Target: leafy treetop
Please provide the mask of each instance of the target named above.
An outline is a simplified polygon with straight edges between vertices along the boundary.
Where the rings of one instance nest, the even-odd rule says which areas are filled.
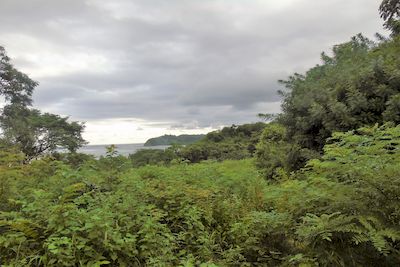
[[[62,117],[58,115],[47,113],[42,114],[39,110],[30,108],[32,104],[32,95],[35,88],[38,84],[23,73],[14,68],[5,52],[4,48],[0,46],[0,95],[4,96],[7,103],[3,109],[0,118],[0,124],[4,141],[18,146],[26,156],[26,160],[30,160],[38,157],[46,153],[54,151],[59,147],[65,148],[74,153],[85,142],[81,135],[84,128],[83,123],[73,122],[68,122],[68,117]]]

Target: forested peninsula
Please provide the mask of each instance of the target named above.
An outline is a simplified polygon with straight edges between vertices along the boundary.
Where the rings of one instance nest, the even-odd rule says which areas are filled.
[[[120,155],[114,146],[108,146],[106,155],[98,158],[76,152],[85,142],[81,136],[85,125],[62,116],[43,112],[34,108],[32,99],[37,83],[14,67],[4,48],[0,48],[0,93],[7,101],[0,114],[0,265],[5,266],[314,266],[400,266],[400,1],[384,0],[379,10],[389,36],[377,35],[376,41],[359,34],[344,43],[334,45],[330,53],[322,53],[321,62],[304,73],[296,73],[280,81],[286,88],[278,93],[282,96],[282,112],[278,114],[260,114],[260,122],[229,126],[209,133],[192,144],[182,146],[177,143],[164,150],[142,150],[127,157]],[[69,152],[58,153],[60,146]]]
[[[203,134],[195,135],[190,135],[184,134],[182,135],[177,135],[179,136],[171,135],[164,135],[162,136],[149,139],[144,143],[144,146],[163,146],[176,144],[177,145],[186,145],[191,144],[203,138],[204,136]]]

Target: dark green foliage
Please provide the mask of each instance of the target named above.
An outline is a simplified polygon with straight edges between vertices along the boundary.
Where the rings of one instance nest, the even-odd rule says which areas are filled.
[[[10,58],[6,54],[5,49],[0,45],[0,95],[5,96],[5,99],[13,104],[17,104],[25,106],[32,104],[32,95],[34,88],[39,84],[32,80],[25,74],[20,72],[16,69],[13,66],[10,62]]]
[[[101,264],[117,266],[188,266],[203,263],[222,262],[224,257],[219,254],[226,249],[226,240],[230,235],[230,228],[237,214],[245,214],[248,207],[262,207],[262,192],[255,186],[264,180],[258,178],[250,162],[227,162],[223,164],[179,165],[172,168],[148,167],[137,170],[120,170],[115,172],[118,182],[113,181],[112,187],[107,187],[107,176],[103,173],[118,155],[114,155],[97,162],[95,170],[91,165],[83,166],[78,171],[60,163],[40,160],[31,165],[19,165],[27,175],[16,177],[8,188],[14,188],[7,197],[8,209],[0,209],[0,258],[3,264],[34,266],[93,266]],[[44,168],[51,164],[56,169]]]
[[[23,166],[22,158],[11,149],[3,151],[0,157],[0,191],[2,189],[0,211],[0,258],[6,266],[251,266],[397,266],[400,262],[399,252],[400,230],[398,223],[400,219],[400,126],[386,124],[333,135],[324,149],[322,158],[310,161],[306,167],[270,184],[259,175],[251,160],[215,162],[204,162],[200,164],[175,164],[170,167],[148,166],[137,169],[131,168],[128,159],[118,155],[114,147],[109,147],[107,156],[100,159],[85,161],[76,169],[47,157]],[[279,143],[285,131],[278,124],[270,124],[263,136]]]
[[[178,154],[183,160],[188,160],[189,162],[196,163],[205,160],[209,160],[242,159],[252,157],[256,149],[256,147],[262,132],[266,125],[265,123],[260,122],[249,124],[238,125],[240,126],[233,125],[230,127],[225,127],[218,131],[214,131],[207,134],[204,139],[194,144],[185,147],[180,150]]]
[[[385,121],[390,121],[394,122],[398,124],[400,123],[400,93],[392,96],[391,96],[387,103],[387,107],[384,113],[383,112],[383,117]]]
[[[201,143],[197,143],[183,148],[179,151],[178,155],[180,156],[183,161],[187,161],[192,163],[196,163],[200,162],[204,160],[218,160],[220,161],[230,159],[243,159],[248,158],[252,156],[248,149],[248,145],[243,142],[233,143],[235,142],[221,142],[215,143],[206,141]]]
[[[24,156],[22,153],[18,153],[17,149],[4,144],[0,144],[0,210],[7,210],[13,206],[8,200],[13,196],[13,191],[15,190],[13,181],[22,175],[20,166],[23,162]]]
[[[41,113],[39,110],[30,108],[32,104],[32,95],[37,82],[33,81],[26,75],[20,72],[13,67],[5,52],[4,48],[0,46],[0,95],[4,95],[7,104],[2,110],[0,118],[0,125],[2,129],[3,138],[6,142],[19,147],[22,152],[26,155],[26,162],[35,158],[54,151],[59,147],[67,149],[71,152],[74,152],[85,143],[81,135],[84,128],[83,124],[76,122],[68,122],[68,117],[63,117],[48,113]]]
[[[324,156],[319,160],[311,160],[306,168],[296,173],[288,180],[268,188],[267,199],[277,211],[291,214],[295,220],[295,237],[301,245],[301,253],[309,258],[317,259],[320,264],[325,265],[348,266],[397,266],[400,262],[398,243],[400,239],[399,217],[400,177],[400,126],[394,127],[389,124],[380,127],[376,126],[345,133],[335,133],[324,149]]]
[[[267,124],[260,122],[259,123],[247,124],[237,126],[225,127],[221,130],[208,133],[203,139],[195,143],[184,146],[178,145],[174,145],[164,150],[147,149],[141,150],[129,156],[135,167],[149,165],[168,165],[172,162],[183,162],[198,163],[204,160],[216,160],[220,161],[230,159],[234,159],[238,160],[252,157],[255,153],[256,147],[262,132]]]
[[[172,144],[179,145],[188,145],[194,143],[198,141],[204,137],[205,136],[201,134],[199,135],[190,135],[184,134],[186,135],[181,135],[177,136],[173,135],[165,135],[147,140],[144,145],[145,146],[151,146],[170,145],[174,145]]]
[[[80,132],[71,137],[66,119],[27,108],[32,90],[18,84],[29,83],[26,77],[12,69],[0,48],[1,93],[12,103],[3,110],[2,124],[11,126],[0,143],[0,265],[9,266],[264,266],[400,266],[400,91],[400,49],[398,36],[376,45],[359,35],[350,42],[336,46],[332,57],[323,55],[323,65],[313,68],[304,76],[296,74],[284,82],[290,91],[284,94],[283,113],[273,122],[228,127],[208,134],[203,140],[187,147],[173,146],[165,150],[143,150],[127,158],[118,154],[114,145],[108,147],[106,156],[98,159],[74,153],[52,155],[24,164],[25,156],[15,144],[33,148],[38,142],[61,143],[73,151]],[[382,3],[381,14],[387,22],[398,17],[398,1],[387,0]],[[13,77],[18,81],[14,91],[8,92],[4,77]],[[241,159],[254,155],[262,176],[251,159],[214,162],[208,159]],[[132,164],[136,166],[151,165],[133,169]],[[11,74],[3,75],[6,68]]]
[[[380,6],[379,11],[380,9],[381,17],[386,21],[392,19],[394,19],[400,17],[400,1],[398,0],[383,0]]]
[[[334,47],[332,57],[322,54],[323,63],[309,70],[305,75],[296,74],[283,82],[289,91],[283,93],[284,99],[282,107],[284,112],[277,120],[287,128],[288,138],[303,147],[318,150],[322,149],[326,139],[335,131],[345,131],[358,128],[364,125],[372,125],[376,123],[383,123],[385,119],[398,121],[398,95],[400,91],[400,76],[399,72],[400,64],[400,39],[397,37],[379,44],[375,44],[359,34],[349,42]]]
[[[388,122],[400,123],[400,56],[400,39],[398,35],[388,39],[382,38],[380,43],[375,43],[359,34],[346,43],[334,46],[332,56],[321,54],[322,64],[314,67],[307,71],[305,75],[295,73],[286,80],[282,82],[288,90],[280,92],[283,97],[282,112],[273,121],[282,125],[280,139],[276,140],[268,135],[268,131],[274,131],[274,125],[268,126],[258,146],[257,154],[257,165],[268,179],[280,179],[285,178],[287,174],[304,166],[306,161],[318,157],[328,138],[336,131],[347,131],[356,129],[360,127]],[[382,2],[381,13],[384,19],[398,18],[398,0]],[[272,118],[261,113],[264,118]]]
[[[270,123],[264,130],[257,147],[256,154],[256,165],[262,172],[267,179],[278,180],[283,179],[292,171],[297,170],[304,166],[307,161],[313,158],[317,158],[319,154],[309,149],[302,148],[295,143],[292,143],[286,140],[286,129],[282,125],[275,123]]]
[[[55,160],[64,162],[64,163],[73,167],[74,168],[78,168],[84,164],[88,162],[96,160],[94,159],[96,158],[92,155],[85,154],[81,153],[63,153],[55,152],[50,155],[55,159]]]
[[[400,1],[398,0],[383,0],[381,4],[379,9],[381,17],[385,21],[384,25],[387,29],[391,30],[393,35],[399,34],[400,32]]]
[[[238,125],[233,125],[230,127],[225,127],[218,131],[211,132],[207,134],[205,140],[216,143],[226,141],[230,139],[236,140],[247,139],[257,138],[265,127],[266,123],[259,122],[257,123]]]
[[[105,157],[101,156],[97,163],[97,169],[101,171],[101,173],[104,178],[104,184],[107,189],[108,190],[112,188],[120,183],[119,175],[127,170],[131,167],[128,158],[121,155],[118,152],[115,145],[111,145],[106,147],[107,152]]]
[[[76,122],[68,122],[68,117],[61,117],[57,115],[46,113],[43,114],[38,110],[15,105],[8,105],[3,109],[3,113],[0,118],[0,124],[3,130],[3,134],[6,140],[19,146],[21,150],[26,156],[28,161],[34,158],[53,151],[60,147],[68,150],[74,152],[81,146],[86,143],[83,139],[81,135],[84,128],[83,124]]]
[[[177,154],[175,153],[173,149],[169,148],[164,150],[156,149],[144,149],[140,150],[133,154],[129,155],[130,160],[131,160],[134,167],[137,167],[149,165],[166,165],[170,164],[173,160],[178,158]]]

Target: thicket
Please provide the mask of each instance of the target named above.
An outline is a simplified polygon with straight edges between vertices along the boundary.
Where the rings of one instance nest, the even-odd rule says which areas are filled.
[[[158,149],[143,149],[139,150],[133,154],[130,154],[129,157],[133,166],[135,167],[139,167],[149,165],[170,165],[173,160],[178,160],[178,158],[177,149],[181,147],[174,146],[173,148],[168,148],[164,150]]]
[[[322,53],[322,64],[316,66],[308,71],[304,75],[296,73],[283,82],[287,90],[282,92],[283,98],[282,112],[276,120],[287,128],[287,139],[293,141],[302,147],[320,151],[331,134],[336,131],[347,131],[367,125],[389,121],[400,123],[400,35],[389,39],[383,39],[376,43],[358,34],[349,42],[334,46],[332,56]]]
[[[66,118],[38,113],[30,122],[30,128],[22,128],[24,116],[9,117],[6,105],[1,119],[10,122],[0,143],[0,264],[6,266],[400,266],[400,97],[400,49],[398,32],[399,0],[383,0],[381,13],[392,36],[375,44],[360,35],[346,43],[334,47],[332,56],[323,55],[323,64],[313,68],[304,75],[296,74],[285,81],[288,91],[284,92],[283,111],[273,122],[228,127],[209,134],[202,141],[186,147],[174,146],[165,151],[142,151],[128,158],[119,155],[114,146],[107,147],[107,154],[99,159],[73,152],[81,142],[82,124],[68,123]],[[0,48],[0,91],[13,109],[25,102],[22,111],[37,112],[29,107],[32,91],[36,83],[13,68]],[[70,146],[71,153],[36,154],[34,161],[27,152],[41,144],[40,140],[51,140],[49,152],[66,141]],[[47,134],[56,139],[39,139]],[[22,129],[23,136],[16,134]]]
[[[218,161],[250,158],[255,155],[256,147],[260,139],[262,132],[268,124],[261,122],[239,125],[233,125],[229,127],[225,127],[220,130],[214,131],[209,133],[199,141],[185,146],[179,145],[174,145],[164,150],[154,149],[146,149],[140,150],[128,157],[132,160],[132,164],[136,167],[148,165],[169,165],[175,162],[179,162],[198,163],[205,160],[216,160]]]
[[[274,182],[269,182],[260,175],[250,159],[238,161],[208,162],[197,164],[177,163],[170,167],[149,166],[133,169],[110,148],[107,156],[99,160],[90,159],[75,167],[50,158],[45,158],[23,165],[23,155],[12,149],[3,149],[0,156],[1,171],[0,188],[0,257],[4,266],[146,266],[257,266],[276,265],[329,266],[394,266],[400,263],[399,238],[400,200],[400,126],[385,124],[332,135],[321,159],[309,161],[306,167],[289,175],[284,175]]]
[[[320,157],[324,146],[334,132],[339,131],[343,132],[356,129],[364,126],[381,125],[387,122],[400,123],[400,35],[394,35],[390,38],[379,37],[380,41],[374,42],[360,35],[356,35],[349,42],[334,46],[331,57],[324,53],[322,55],[322,64],[314,67],[307,71],[304,75],[296,73],[280,83],[285,84],[285,89],[279,93],[283,96],[282,113],[275,116],[272,123],[267,126],[262,135],[256,151],[256,164],[268,179],[276,180],[281,174],[286,174],[303,167],[308,160]]]

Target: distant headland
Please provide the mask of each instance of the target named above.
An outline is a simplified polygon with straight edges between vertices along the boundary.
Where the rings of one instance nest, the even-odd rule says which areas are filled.
[[[195,135],[189,135],[185,134],[177,136],[173,135],[164,135],[162,136],[149,139],[145,142],[144,146],[151,146],[170,145],[176,144],[181,145],[186,145],[191,144],[203,138],[205,135],[201,134]]]

